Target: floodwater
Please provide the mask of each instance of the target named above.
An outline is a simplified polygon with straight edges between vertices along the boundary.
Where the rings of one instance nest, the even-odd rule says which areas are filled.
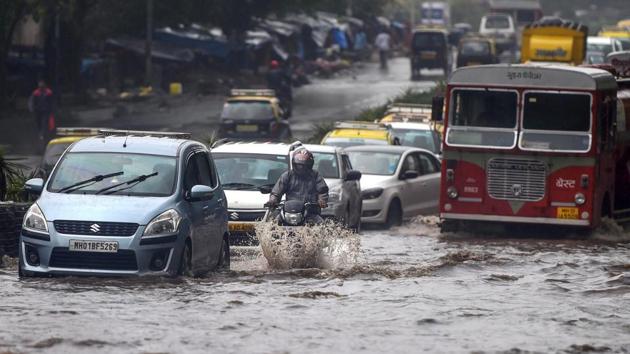
[[[17,280],[15,265],[0,270],[0,353],[215,353],[347,353],[351,352],[508,353],[538,352],[579,353],[614,353],[630,351],[630,243],[630,235],[612,226],[591,236],[533,238],[460,234],[443,236],[430,218],[388,231],[366,231],[360,237],[360,247],[348,247],[348,252],[358,252],[351,263],[328,264],[328,269],[271,270],[258,248],[237,249],[230,272],[212,275],[203,279],[118,279],[66,278]]]

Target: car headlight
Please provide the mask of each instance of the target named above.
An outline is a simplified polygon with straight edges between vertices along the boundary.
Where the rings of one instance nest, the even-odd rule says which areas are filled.
[[[303,217],[301,213],[284,213],[284,219],[287,224],[292,225],[297,225],[301,223]]]
[[[164,212],[153,219],[147,226],[144,232],[143,236],[149,236],[169,234],[173,234],[177,232],[180,223],[182,218],[178,212],[173,209],[171,209]]]
[[[364,200],[375,199],[381,196],[384,190],[383,188],[370,188],[372,189],[367,189],[361,192],[362,199]]]
[[[337,203],[341,201],[342,197],[342,189],[339,185],[339,187],[336,187],[329,190],[329,195],[328,202],[331,203]]]
[[[23,224],[22,226],[25,230],[40,233],[48,233],[48,229],[45,217],[41,210],[35,202],[28,210],[24,217]]]
[[[576,193],[574,199],[576,204],[579,205],[583,205],[586,201],[585,195],[581,193]]]

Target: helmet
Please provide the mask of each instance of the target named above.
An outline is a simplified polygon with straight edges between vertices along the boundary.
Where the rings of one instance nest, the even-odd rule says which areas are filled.
[[[276,60],[271,60],[270,65],[269,65],[271,69],[277,69],[279,66],[279,62]]]
[[[305,149],[300,149],[294,153],[292,160],[294,169],[297,173],[302,173],[313,169],[314,162],[314,158],[312,153]]]

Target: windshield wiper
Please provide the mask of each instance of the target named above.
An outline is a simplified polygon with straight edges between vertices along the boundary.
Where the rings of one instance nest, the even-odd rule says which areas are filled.
[[[107,178],[119,176],[124,174],[124,171],[117,172],[103,175],[97,175],[88,179],[84,180],[62,188],[57,191],[59,193],[70,193],[74,191],[85,187],[89,184],[93,184],[94,183],[99,182]]]
[[[224,189],[239,190],[249,190],[258,188],[255,185],[246,183],[238,183],[234,182],[236,183],[229,183],[223,184]]]
[[[158,175],[158,172],[154,172],[154,173],[142,175],[125,182],[123,182],[104,188],[99,190],[94,194],[100,194],[106,192],[107,195],[131,188],[139,183],[144,181],[149,178]],[[123,185],[127,185],[127,187],[116,190],[112,190]]]

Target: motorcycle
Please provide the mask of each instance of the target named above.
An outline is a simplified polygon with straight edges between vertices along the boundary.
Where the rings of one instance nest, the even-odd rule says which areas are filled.
[[[320,215],[320,208],[318,204],[296,200],[282,201],[277,205],[266,204],[267,211],[263,219],[264,223],[256,232],[259,239],[263,254],[272,268],[281,269],[308,268],[317,266],[320,254],[324,246],[322,237],[308,225],[324,223]]]

